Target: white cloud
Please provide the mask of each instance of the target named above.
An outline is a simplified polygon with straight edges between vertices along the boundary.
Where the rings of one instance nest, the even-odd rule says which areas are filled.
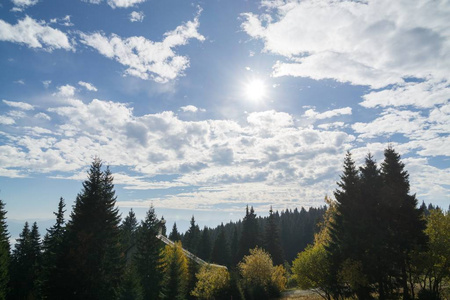
[[[96,87],[90,83],[81,81],[79,81],[78,84],[84,87],[88,90],[90,91],[94,91],[96,92],[98,91]]]
[[[23,102],[18,102],[5,100],[1,100],[4,101],[2,102],[9,106],[14,108],[18,108],[24,110],[33,110],[34,108],[34,106],[30,104]]]
[[[51,119],[51,117],[46,114],[42,112],[38,113],[33,116],[36,118],[47,120],[50,121]]]
[[[30,6],[32,6],[36,5],[39,1],[40,0],[11,0],[14,5],[13,11],[22,11],[26,8]]]
[[[56,18],[50,19],[50,23],[55,23],[60,25],[63,26],[70,27],[75,25],[71,22],[71,16],[69,15],[64,16],[66,17],[60,18]]]
[[[450,16],[450,10],[441,8],[448,7],[444,0],[434,1],[420,0],[413,3],[405,0],[396,1],[382,0],[354,1],[308,0],[304,1],[264,1],[263,5],[271,9],[270,14],[255,15],[250,13],[244,14],[245,20],[242,25],[243,30],[253,38],[262,40],[264,44],[264,51],[286,56],[286,60],[277,62],[274,67],[274,76],[299,76],[317,79],[331,78],[343,82],[380,88],[392,84],[402,84],[404,78],[410,77],[423,78],[448,78],[450,46],[450,32],[447,27]]]
[[[72,97],[75,95],[75,87],[72,86],[68,84],[67,85],[59,86],[58,88],[58,92],[57,92],[52,95],[57,96],[58,96],[67,98]]]
[[[196,106],[192,105],[186,105],[188,106],[183,106],[179,108],[184,112],[188,112],[195,113],[200,111],[201,112],[205,112],[206,110],[202,108],[197,108]]]
[[[146,2],[148,0],[107,0],[108,5],[112,7],[113,8],[127,8],[132,7],[138,4]],[[84,2],[88,2],[92,4],[99,4],[104,0],[83,0]]]
[[[304,116],[310,119],[318,119],[318,120],[330,118],[337,116],[346,115],[351,115],[352,113],[352,108],[348,107],[344,107],[346,108],[341,108],[328,111],[321,113],[316,112],[314,109],[309,109],[305,111]]]
[[[18,21],[16,25],[9,24],[2,20],[0,20],[0,41],[7,41],[15,43],[24,44],[31,48],[40,48],[50,52],[56,49],[72,50],[73,48],[66,34],[59,30],[46,25],[46,23],[42,21],[37,21],[28,16],[23,19]]]
[[[129,17],[131,22],[142,22],[145,16],[143,12],[141,11],[137,12],[139,11],[134,11],[130,13]]]
[[[14,83],[21,84],[21,85],[25,85],[25,84],[24,80],[20,79],[21,80],[14,81]]]
[[[101,54],[111,59],[114,59],[123,65],[127,67],[125,74],[138,77],[147,80],[153,80],[157,82],[164,83],[174,79],[179,76],[183,75],[183,71],[190,66],[188,57],[178,55],[173,51],[176,47],[188,44],[190,39],[196,39],[202,41],[205,39],[197,30],[199,26],[198,15],[194,20],[179,26],[173,31],[166,32],[162,42],[154,42],[143,37],[131,37],[123,39],[117,35],[113,34],[109,37],[100,32],[89,34],[81,34],[82,43],[94,48]]]
[[[52,82],[51,80],[46,80],[41,82],[43,83],[43,84],[46,89],[49,87]]]
[[[5,125],[11,125],[15,123],[15,120],[12,118],[7,116],[1,115],[0,116],[0,124]]]

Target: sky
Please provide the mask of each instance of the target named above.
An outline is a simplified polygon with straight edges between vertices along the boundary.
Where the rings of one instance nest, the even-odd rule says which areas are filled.
[[[267,215],[271,205],[276,210],[323,206],[325,195],[333,197],[346,152],[350,151],[359,166],[369,152],[381,163],[384,149],[390,144],[400,153],[410,175],[411,193],[415,193],[419,201],[449,207],[450,197],[450,2],[446,0],[369,0],[363,1],[313,0],[268,0],[256,1],[234,0],[3,0],[0,4],[0,197],[5,203],[12,236],[16,235],[25,221],[39,221],[41,231],[51,225],[59,198],[64,197],[69,212],[93,159],[99,156],[113,173],[118,205],[123,216],[132,208],[141,219],[152,203],[158,215],[185,231],[193,214],[200,226],[213,226],[243,217],[246,205],[254,206],[257,215]]]

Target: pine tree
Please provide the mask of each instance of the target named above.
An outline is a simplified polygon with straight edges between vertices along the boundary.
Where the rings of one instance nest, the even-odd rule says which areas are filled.
[[[58,211],[53,213],[56,217],[56,223],[49,229],[44,237],[43,246],[43,271],[42,280],[44,297],[48,299],[58,299],[58,292],[55,296],[56,285],[59,279],[60,275],[58,272],[58,264],[63,254],[63,246],[65,231],[65,219],[64,221],[65,206],[64,199],[61,197],[58,204]]]
[[[8,284],[10,276],[9,277],[10,254],[9,234],[7,229],[6,216],[5,205],[1,199],[0,202],[0,300],[6,299],[8,288]]]
[[[386,207],[386,211],[389,215],[387,228],[389,233],[388,240],[388,247],[391,251],[392,265],[394,268],[393,276],[397,278],[403,291],[403,300],[411,299],[409,292],[408,283],[407,268],[410,263],[410,254],[414,249],[426,247],[427,242],[427,238],[424,232],[426,225],[422,215],[422,211],[417,208],[418,203],[415,195],[410,195],[409,175],[400,159],[400,155],[390,146],[384,151],[385,159],[381,166],[381,171],[383,183],[382,198],[382,204]]]
[[[186,299],[187,267],[187,259],[184,254],[182,250],[181,242],[177,242],[173,245],[167,245],[164,249],[163,254],[161,260],[161,264],[163,272],[163,276],[162,285],[160,296],[161,299],[174,300],[182,300]]]
[[[269,216],[267,220],[265,228],[264,243],[265,248],[269,254],[270,254],[275,265],[281,265],[283,262],[283,255],[280,238],[279,227],[276,217],[276,214],[273,213],[272,206],[269,212]]]
[[[170,240],[176,242],[174,241],[179,241],[181,240],[181,236],[177,229],[176,222],[175,222],[172,229],[171,233],[169,234],[169,238]]]
[[[145,220],[141,222],[141,225],[138,231],[136,247],[136,251],[134,257],[134,261],[143,291],[144,299],[158,299],[162,276],[160,268],[160,254],[162,247],[162,242],[157,237],[158,232],[159,230],[160,222],[157,217],[154,209],[152,205],[147,212]]]
[[[231,256],[229,244],[226,236],[225,233],[223,223],[219,228],[219,232],[215,240],[214,245],[212,249],[211,256],[211,262],[222,265],[229,266],[230,266],[231,262]]]
[[[252,206],[250,210],[247,205],[246,210],[246,215],[243,220],[242,224],[243,228],[239,243],[239,248],[237,258],[239,262],[243,257],[249,253],[249,250],[255,248],[259,243],[259,238],[258,225],[255,212]]]
[[[82,191],[78,194],[71,218],[67,226],[67,256],[65,261],[68,272],[67,276],[70,280],[65,289],[66,295],[61,298],[90,299],[113,299],[117,297],[117,292],[120,285],[124,267],[124,260],[121,254],[119,222],[120,218],[118,210],[115,206],[116,200],[112,175],[109,168],[102,172],[102,164],[100,159],[95,158],[88,173],[88,179],[84,182]]]
[[[40,286],[39,282],[40,270],[41,248],[40,237],[36,221],[32,226],[32,228],[30,232],[28,221],[26,222],[13,251],[12,255],[11,272],[11,290],[10,299],[32,299],[39,298],[40,294]]]

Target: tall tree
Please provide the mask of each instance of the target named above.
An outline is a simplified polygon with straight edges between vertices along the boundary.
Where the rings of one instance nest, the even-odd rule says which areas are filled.
[[[40,286],[39,282],[40,272],[41,247],[38,229],[36,222],[32,225],[32,229],[30,230],[28,222],[26,222],[13,251],[12,255],[11,272],[11,290],[10,299],[34,299],[40,297]]]
[[[174,222],[172,230],[170,234],[169,235],[169,239],[173,241],[177,241],[181,240],[181,236],[179,232],[178,231],[176,224],[176,222]]]
[[[162,247],[162,242],[157,237],[160,225],[160,222],[157,217],[153,206],[151,206],[147,212],[145,220],[141,222],[140,228],[138,232],[136,250],[134,257],[134,262],[136,266],[137,272],[140,279],[143,292],[144,299],[158,299],[162,276],[160,268],[160,254]]]
[[[269,212],[269,216],[266,223],[264,235],[264,246],[267,252],[270,254],[275,265],[279,265],[283,263],[283,253],[282,251],[280,237],[278,220],[273,212],[272,207],[271,207]]]
[[[170,300],[182,300],[186,299],[187,268],[187,259],[182,250],[181,242],[177,241],[174,245],[168,245],[164,248],[161,260],[161,264],[163,272],[163,278],[162,283],[161,294],[160,298]]]
[[[427,245],[427,238],[424,232],[426,225],[421,210],[417,208],[418,203],[415,195],[410,195],[409,175],[400,159],[400,156],[390,145],[384,152],[385,159],[381,166],[381,173],[383,182],[382,199],[383,206],[386,207],[390,215],[388,226],[388,248],[391,249],[392,264],[394,275],[398,280],[403,291],[403,300],[411,299],[408,286],[408,280],[407,267],[410,263],[410,254],[414,249],[423,248]]]
[[[9,234],[8,232],[6,220],[6,213],[4,201],[0,200],[0,300],[6,299],[8,288],[9,276],[10,254]]]
[[[65,206],[64,199],[61,197],[58,204],[58,211],[53,213],[56,217],[56,221],[54,225],[48,229],[43,242],[43,272],[42,276],[43,292],[44,297],[48,299],[56,299],[59,297],[58,293],[54,294],[57,288],[57,284],[60,279],[60,276],[58,268],[58,264],[60,259],[63,254],[63,246],[65,230],[65,219],[64,221]]]
[[[204,260],[209,260],[211,252],[211,247],[212,249],[211,242],[210,233],[209,228],[205,226],[201,233],[200,244],[199,242],[198,252],[198,256]]]
[[[258,225],[255,212],[252,206],[249,211],[248,205],[246,208],[246,214],[243,220],[242,224],[243,228],[239,243],[239,248],[237,258],[239,262],[243,257],[249,253],[249,250],[255,248],[259,243],[259,236]]]
[[[67,228],[68,239],[67,268],[68,272],[67,277],[71,279],[66,288],[66,294],[64,298],[89,299],[116,299],[124,268],[124,261],[121,253],[119,224],[120,220],[118,209],[115,205],[116,201],[112,175],[108,167],[103,172],[101,159],[95,158],[88,173],[88,179],[83,182],[83,189],[78,195]]]

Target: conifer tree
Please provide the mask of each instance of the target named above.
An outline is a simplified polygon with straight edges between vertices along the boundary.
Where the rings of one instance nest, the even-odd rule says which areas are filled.
[[[169,238],[170,240],[175,242],[176,241],[182,240],[181,239],[181,238],[180,234],[177,229],[176,222],[175,222],[172,229],[171,233],[169,234]]]
[[[234,226],[233,234],[231,239],[230,250],[231,261],[232,265],[236,265],[239,261],[237,257],[238,250],[239,244],[239,235],[237,226]]]
[[[65,298],[88,299],[116,299],[124,268],[124,261],[121,254],[119,222],[120,218],[117,207],[112,175],[109,168],[102,172],[102,161],[96,157],[93,162],[88,173],[88,179],[83,182],[83,189],[78,195],[67,228],[68,237],[66,262],[68,271],[67,278],[72,279],[67,284]]]
[[[56,222],[52,227],[48,229],[43,242],[43,272],[42,276],[43,292],[44,297],[48,299],[53,299],[58,298],[58,294],[54,295],[54,291],[57,289],[56,285],[60,277],[58,266],[59,261],[63,253],[63,245],[65,230],[65,219],[64,221],[65,206],[64,199],[61,197],[58,204],[58,211],[53,213],[56,217]]]
[[[252,206],[249,211],[248,204],[246,210],[246,215],[243,220],[242,224],[243,228],[239,243],[239,248],[237,258],[238,262],[246,255],[249,253],[249,250],[255,248],[259,243],[259,238],[258,225],[255,212]]]
[[[184,254],[182,250],[181,242],[175,242],[175,245],[169,245],[165,246],[161,260],[161,266],[163,271],[163,275],[162,286],[160,296],[161,299],[174,300],[182,300],[186,299],[187,268],[187,259]]]
[[[123,221],[120,227],[121,235],[121,243],[123,251],[125,252],[133,246],[135,245],[136,241],[136,237],[138,226],[138,222],[136,218],[136,216],[132,208],[129,212],[128,214]]]
[[[276,214],[273,213],[272,206],[269,212],[269,216],[266,223],[265,229],[264,242],[264,246],[267,252],[270,254],[275,265],[281,265],[283,262],[283,254],[281,246],[280,236],[278,223],[276,218]]]
[[[39,282],[40,270],[41,248],[40,237],[36,221],[32,226],[31,232],[30,230],[28,222],[26,222],[13,251],[12,255],[11,272],[11,290],[10,299],[34,299],[40,297],[40,286]]]
[[[141,222],[137,237],[136,250],[134,257],[134,261],[143,291],[143,299],[158,299],[162,276],[160,268],[160,254],[162,247],[162,242],[157,238],[158,230],[159,232],[160,221],[158,220],[153,206],[151,206],[147,212],[145,220]]]
[[[222,265],[226,266],[230,266],[231,262],[231,258],[230,249],[227,237],[226,237],[223,224],[219,227],[219,232],[215,240],[214,245],[212,249],[211,256],[211,262]]]
[[[382,198],[383,204],[387,209],[389,216],[388,230],[389,234],[388,239],[388,247],[391,251],[392,265],[395,273],[393,275],[398,279],[403,292],[403,299],[406,300],[412,298],[409,293],[407,268],[410,263],[410,254],[414,249],[426,247],[427,242],[427,238],[424,232],[426,225],[421,210],[417,208],[418,203],[415,195],[410,195],[409,175],[400,159],[400,156],[390,145],[384,152],[385,159],[381,166],[381,171],[383,183]]]
[[[190,226],[184,237],[183,242],[184,247],[189,251],[194,254],[197,254],[198,247],[200,239],[200,231],[199,227],[195,223],[195,219],[193,215],[190,222]]]
[[[198,255],[201,259],[205,260],[209,260],[211,252],[211,242],[209,229],[205,226],[202,232],[201,231],[201,236],[199,245],[198,250]]]
[[[10,254],[9,234],[8,232],[6,220],[6,213],[4,201],[0,200],[0,300],[6,299],[8,288],[8,284],[10,276],[9,277]]]

